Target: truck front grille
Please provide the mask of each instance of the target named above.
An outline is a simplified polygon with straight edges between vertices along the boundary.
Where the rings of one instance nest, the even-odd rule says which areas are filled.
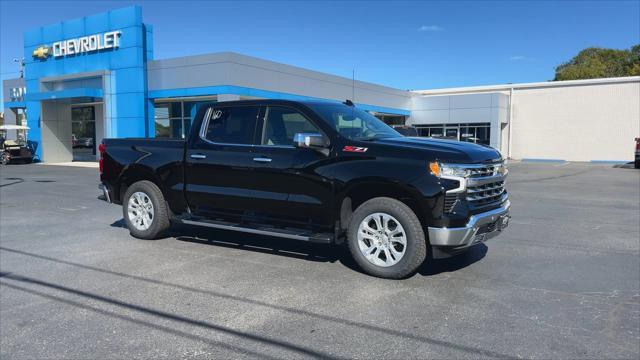
[[[467,188],[467,194],[466,199],[470,202],[475,205],[483,205],[491,203],[499,200],[502,196],[506,192],[504,184],[504,180],[500,181],[493,182],[478,186],[471,186]]]
[[[489,206],[503,202],[508,196],[505,187],[505,181],[507,174],[507,170],[504,166],[503,161],[489,164],[457,164],[454,166],[463,169],[464,176],[457,176],[451,175],[445,178],[451,180],[456,180],[461,185],[457,188],[447,190],[444,201],[444,211],[451,214],[457,206],[456,203],[462,201],[469,205],[472,209]]]
[[[496,164],[492,164],[480,167],[471,167],[468,169],[470,178],[474,178],[492,176],[498,175],[497,174],[499,167],[503,166],[501,162]]]

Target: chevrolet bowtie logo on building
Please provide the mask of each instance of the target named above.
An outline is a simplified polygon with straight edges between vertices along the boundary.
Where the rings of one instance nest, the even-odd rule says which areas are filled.
[[[96,52],[104,50],[119,48],[120,42],[121,30],[108,32],[55,42],[50,46],[42,45],[33,51],[33,57],[44,60],[53,55],[54,59],[66,56],[73,55]]]
[[[46,46],[39,46],[38,48],[33,51],[33,57],[40,59],[44,59],[48,58],[51,54],[51,48]]]

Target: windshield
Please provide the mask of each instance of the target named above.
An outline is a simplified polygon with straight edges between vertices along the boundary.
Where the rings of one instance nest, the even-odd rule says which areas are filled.
[[[374,116],[367,112],[354,107],[341,104],[307,104],[343,136],[353,140],[368,140],[403,136],[396,131]]]

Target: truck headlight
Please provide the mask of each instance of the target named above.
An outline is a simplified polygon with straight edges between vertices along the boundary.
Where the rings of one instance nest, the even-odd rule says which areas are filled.
[[[447,164],[443,164],[436,162],[429,162],[429,168],[432,174],[441,177],[458,177],[463,178],[468,176],[468,169],[459,166]]]

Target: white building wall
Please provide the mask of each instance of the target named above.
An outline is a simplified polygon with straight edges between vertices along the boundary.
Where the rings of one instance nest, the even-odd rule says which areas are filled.
[[[631,82],[520,89],[515,90],[513,98],[512,144],[511,157],[518,159],[528,158],[539,159],[559,159],[571,161],[611,160],[618,161],[632,161],[634,153],[633,148],[634,138],[640,136],[640,80]]]
[[[497,149],[501,150],[501,130],[502,124],[508,122],[508,95],[501,92],[488,93],[449,95],[420,96],[412,98],[412,113],[406,124],[413,125],[441,124],[478,123],[491,123],[490,138],[490,145]]]

